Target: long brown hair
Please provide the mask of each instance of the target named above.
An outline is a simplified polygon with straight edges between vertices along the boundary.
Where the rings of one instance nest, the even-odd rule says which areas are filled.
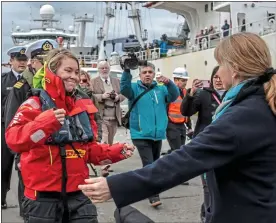
[[[238,33],[224,39],[220,43],[216,48],[214,54],[215,58],[220,65],[225,66],[234,71],[238,73],[241,78],[246,79],[260,76],[264,74],[266,70],[272,66],[272,60],[269,49],[264,40],[259,36],[255,34],[246,32],[241,32],[243,33]],[[264,89],[267,101],[270,107],[274,114],[276,114],[276,75],[272,75],[272,77],[269,82],[264,83]]]

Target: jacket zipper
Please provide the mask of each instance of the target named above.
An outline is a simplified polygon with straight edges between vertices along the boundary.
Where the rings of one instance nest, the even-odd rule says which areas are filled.
[[[154,92],[155,98],[156,100],[157,105],[158,103],[158,99],[155,91]]]
[[[53,165],[53,161],[52,154],[50,146],[48,147],[49,151],[50,159],[50,164]]]
[[[155,138],[156,140],[157,131],[157,127],[156,122],[157,124],[156,115],[156,109],[154,103],[153,104],[154,110],[155,124]],[[157,96],[155,91],[154,89],[154,94],[156,102],[157,105],[158,103],[158,101]]]

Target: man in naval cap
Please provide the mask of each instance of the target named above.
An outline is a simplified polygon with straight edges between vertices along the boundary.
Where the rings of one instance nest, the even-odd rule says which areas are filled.
[[[10,58],[11,71],[6,73],[1,74],[1,100],[2,98],[1,107],[1,146],[2,164],[1,168],[2,178],[2,186],[1,190],[2,194],[1,201],[1,208],[4,209],[8,208],[6,201],[6,197],[7,193],[10,189],[10,185],[14,156],[9,149],[6,144],[5,137],[5,128],[4,115],[9,112],[4,109],[8,96],[13,86],[22,76],[22,72],[26,69],[27,63],[27,56],[25,55],[26,47],[22,46],[16,46],[9,49],[7,53]]]
[[[5,121],[5,127],[6,129],[13,118],[20,105],[27,99],[27,94],[29,90],[33,87],[32,80],[34,75],[39,69],[43,67],[43,62],[44,58],[49,51],[53,49],[59,47],[56,41],[48,39],[43,39],[34,42],[29,45],[28,46],[25,53],[30,60],[29,67],[24,71],[22,76],[14,85],[10,92],[5,105],[5,110],[8,111],[5,115],[4,119]],[[24,187],[21,175],[20,168],[20,157],[17,153],[15,162],[16,170],[18,170],[19,183],[18,186],[18,198],[20,209],[20,216],[23,216],[21,203],[24,192]]]

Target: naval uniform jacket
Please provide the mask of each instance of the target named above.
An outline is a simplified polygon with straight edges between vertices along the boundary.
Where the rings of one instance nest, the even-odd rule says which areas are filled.
[[[10,91],[13,87],[14,85],[17,81],[17,79],[12,71],[9,72],[1,74],[1,121],[2,119],[1,123],[4,123],[5,105],[8,95]]]
[[[5,128],[6,129],[16,113],[18,109],[23,102],[27,100],[27,94],[31,88],[31,87],[28,83],[24,77],[21,77],[11,89],[6,101],[5,106],[5,111],[7,111],[9,112],[5,112],[4,116]]]

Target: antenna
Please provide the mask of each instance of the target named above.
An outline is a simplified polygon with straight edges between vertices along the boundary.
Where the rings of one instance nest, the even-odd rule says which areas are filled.
[[[31,29],[31,20],[32,14],[31,10],[32,10],[30,5],[30,18],[29,29]]]
[[[61,25],[62,17],[62,8],[60,8],[60,22],[59,22]]]

